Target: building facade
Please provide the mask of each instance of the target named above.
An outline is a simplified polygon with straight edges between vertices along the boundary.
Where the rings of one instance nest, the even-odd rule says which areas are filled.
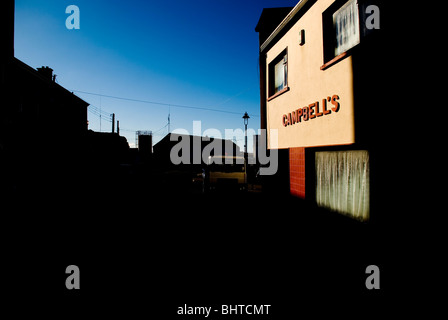
[[[378,1],[346,0],[302,0],[293,8],[264,9],[255,30],[259,33],[260,47],[260,98],[261,128],[267,129],[268,148],[277,148],[284,151],[279,154],[288,159],[288,181],[279,182],[289,184],[290,195],[315,201],[318,205],[363,221],[369,220],[371,213],[372,187],[372,170],[375,166],[374,159],[380,150],[382,135],[376,135],[375,116],[386,100],[387,89],[382,79],[388,67],[384,62],[383,30],[380,25],[380,11],[382,6]],[[276,130],[275,141],[269,134]],[[277,25],[271,21],[280,21]]]
[[[3,99],[0,110],[0,164],[1,190],[11,191],[26,188],[32,190],[39,181],[49,180],[50,175],[56,180],[68,172],[75,171],[84,155],[86,138],[88,132],[87,117],[87,109],[89,104],[57,83],[51,67],[32,68],[14,56],[14,1],[8,0],[2,13],[2,38],[5,50],[2,51],[0,62],[0,91]]]

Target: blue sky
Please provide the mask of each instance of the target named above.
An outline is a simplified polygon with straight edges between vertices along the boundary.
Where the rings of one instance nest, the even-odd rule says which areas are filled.
[[[256,1],[210,0],[176,1],[68,0],[16,0],[15,25],[15,56],[32,67],[51,66],[57,76],[57,82],[92,105],[91,109],[101,109],[102,113],[114,113],[120,122],[121,134],[126,137],[130,145],[134,144],[136,130],[153,130],[155,143],[168,133],[167,122],[169,112],[171,120],[171,132],[180,127],[193,133],[193,121],[201,121],[202,131],[211,128],[218,129],[224,137],[224,129],[243,128],[242,116],[246,110],[251,117],[249,127],[258,131],[259,122],[258,34],[254,31],[263,7],[273,7],[294,6],[298,0],[262,0]],[[80,30],[68,30],[64,24],[68,16],[64,11],[68,5],[78,5],[80,12]],[[100,120],[96,113],[88,112],[89,128],[100,132]],[[165,105],[115,99],[106,96],[113,96],[160,103]],[[112,124],[102,117],[101,131],[109,131]],[[227,112],[215,112],[191,108],[181,108],[177,105],[223,110]],[[243,147],[243,137],[238,137],[236,142]],[[81,92],[97,93],[105,96],[87,94]]]

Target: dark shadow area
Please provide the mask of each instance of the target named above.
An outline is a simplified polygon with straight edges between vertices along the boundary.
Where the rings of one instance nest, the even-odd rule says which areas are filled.
[[[126,139],[115,133],[94,132],[87,129],[87,103],[56,83],[49,68],[33,69],[9,54],[1,57],[1,92],[6,102],[1,109],[0,146],[3,243],[9,300],[30,300],[29,311],[34,314],[58,309],[51,304],[56,304],[64,310],[94,310],[100,315],[108,314],[130,316],[143,313],[162,318],[176,318],[177,307],[186,303],[273,304],[273,319],[283,319],[306,311],[323,312],[321,303],[330,301],[341,309],[354,304],[361,308],[383,301],[375,293],[364,290],[365,267],[373,263],[381,265],[388,257],[383,251],[389,242],[380,243],[378,225],[387,225],[388,218],[372,223],[362,223],[318,207],[312,203],[288,195],[288,150],[279,150],[280,171],[276,175],[255,179],[253,167],[248,181],[258,181],[263,187],[256,192],[227,190],[205,193],[195,179],[204,165],[176,166],[170,162],[171,141],[164,140],[160,146],[164,153],[159,156],[155,145],[154,152],[130,149]],[[393,186],[382,188],[388,176],[382,170],[390,167],[389,156],[377,143],[372,149],[375,169],[372,196],[377,199],[385,193],[390,196]],[[81,272],[81,292],[68,292],[65,286],[65,268],[72,264],[79,265]],[[354,77],[366,71],[354,57]],[[376,200],[373,211],[387,210]],[[362,139],[377,141],[378,135],[372,137],[361,133]],[[376,102],[368,100],[366,109],[377,108]],[[374,86],[378,77],[374,75],[371,82],[362,85]],[[387,145],[397,147],[398,141],[394,140]],[[63,125],[58,125],[60,116],[66,120]],[[385,269],[385,279],[393,271]],[[66,314],[54,311],[61,319]],[[390,136],[384,132],[381,140]],[[299,306],[295,298],[302,297]],[[386,286],[382,292],[392,290]]]
[[[11,198],[7,218],[10,234],[9,247],[12,251],[12,265],[16,273],[26,274],[28,265],[41,261],[37,269],[41,276],[34,282],[37,288],[47,288],[49,292],[37,291],[51,299],[65,297],[68,302],[75,293],[68,293],[63,285],[66,274],[57,275],[57,269],[76,262],[82,270],[82,296],[80,302],[83,306],[103,301],[116,304],[117,311],[131,301],[142,307],[146,298],[161,302],[152,311],[163,316],[165,309],[188,303],[185,298],[203,303],[245,303],[248,298],[275,304],[277,313],[283,316],[293,313],[296,305],[291,299],[290,290],[304,293],[304,302],[313,303],[327,299],[361,299],[357,294],[365,294],[363,269],[373,260],[378,263],[384,258],[371,225],[361,223],[317,207],[310,202],[280,193],[266,192],[216,192],[204,194],[194,187],[188,173],[158,172],[143,164],[122,166],[123,164],[103,166],[98,164],[91,173],[103,183],[97,188],[79,185],[76,189],[66,193],[66,185],[44,187],[25,197],[19,196]],[[27,288],[27,277],[15,280],[14,288]]]
[[[403,98],[409,94],[409,86],[399,84],[412,77],[408,68],[407,57],[402,51],[403,39],[396,28],[395,11],[392,5],[388,5],[385,1],[373,2],[381,8],[381,27],[377,30],[373,30],[356,49],[352,56],[353,70],[353,83],[355,95],[355,128],[356,142],[359,147],[369,150],[370,156],[371,198],[371,222],[384,229],[395,230],[410,218],[407,213],[409,209],[409,188],[413,185],[408,183],[412,171],[413,161],[407,161],[410,150],[408,137],[410,120],[407,112],[400,112],[405,107]]]
[[[153,309],[155,314],[164,315],[166,310],[188,302],[185,297],[203,303],[243,303],[249,299],[275,304],[278,317],[294,314],[296,304],[291,299],[290,290],[301,292],[308,306],[328,299],[344,301],[367,294],[364,287],[365,267],[373,261],[378,264],[384,257],[371,224],[364,224],[317,207],[310,202],[286,195],[288,172],[278,172],[277,176],[261,178],[263,189],[258,192],[218,190],[203,194],[200,186],[194,183],[196,170],[156,165],[156,157],[138,157],[138,151],[130,151],[124,138],[112,133],[97,133],[86,130],[67,150],[56,145],[47,153],[40,146],[47,140],[43,138],[29,144],[33,161],[8,162],[11,170],[7,172],[14,187],[4,184],[3,221],[8,230],[6,254],[9,258],[8,271],[16,276],[9,279],[17,297],[25,290],[44,299],[56,299],[71,306],[75,296],[83,307],[101,308],[115,304],[117,310],[131,313],[141,309],[146,299],[161,302]],[[82,293],[68,292],[64,285],[65,275],[62,270],[70,264],[78,264],[82,273]],[[33,280],[33,287],[29,288],[27,275],[30,264],[39,275]],[[28,159],[26,151],[8,153],[3,149],[4,155]],[[140,307],[128,311],[121,309],[133,302]],[[287,152],[280,151],[280,160],[288,164]],[[24,146],[25,135],[14,142],[14,146]],[[46,308],[38,303],[37,308]],[[289,165],[282,165],[286,171]]]

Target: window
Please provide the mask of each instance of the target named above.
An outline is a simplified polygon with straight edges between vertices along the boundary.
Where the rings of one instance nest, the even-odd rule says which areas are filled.
[[[333,23],[333,29],[335,33],[335,40],[334,57],[344,52],[358,44],[360,42],[359,21],[359,16],[358,9],[357,0],[350,0],[338,10],[334,13],[332,17]]]
[[[360,220],[368,220],[369,216],[370,192],[369,169],[369,153],[365,150],[354,150],[352,151],[340,151],[316,152],[315,157],[316,183],[316,201],[318,205],[324,207]]]
[[[323,22],[324,52],[324,65],[320,68],[323,70],[348,55],[350,50],[359,44],[363,42],[365,37],[373,31],[365,27],[366,13],[366,9],[369,4],[376,2],[372,0],[337,0],[322,14]]]
[[[289,90],[287,78],[288,78],[288,66],[287,68],[288,62],[287,51],[286,49],[269,64],[269,92],[268,96],[269,96],[268,100],[273,98],[279,95],[284,92]]]
[[[280,91],[286,87],[287,85],[287,56],[285,55],[282,60],[275,65],[274,72],[275,72],[274,81],[275,85],[274,86],[274,93],[276,93]]]

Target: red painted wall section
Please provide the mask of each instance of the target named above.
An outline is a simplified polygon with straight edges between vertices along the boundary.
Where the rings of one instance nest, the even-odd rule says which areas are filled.
[[[305,148],[299,148],[289,148],[289,158],[290,180],[290,193],[295,196],[302,198],[305,198]]]

